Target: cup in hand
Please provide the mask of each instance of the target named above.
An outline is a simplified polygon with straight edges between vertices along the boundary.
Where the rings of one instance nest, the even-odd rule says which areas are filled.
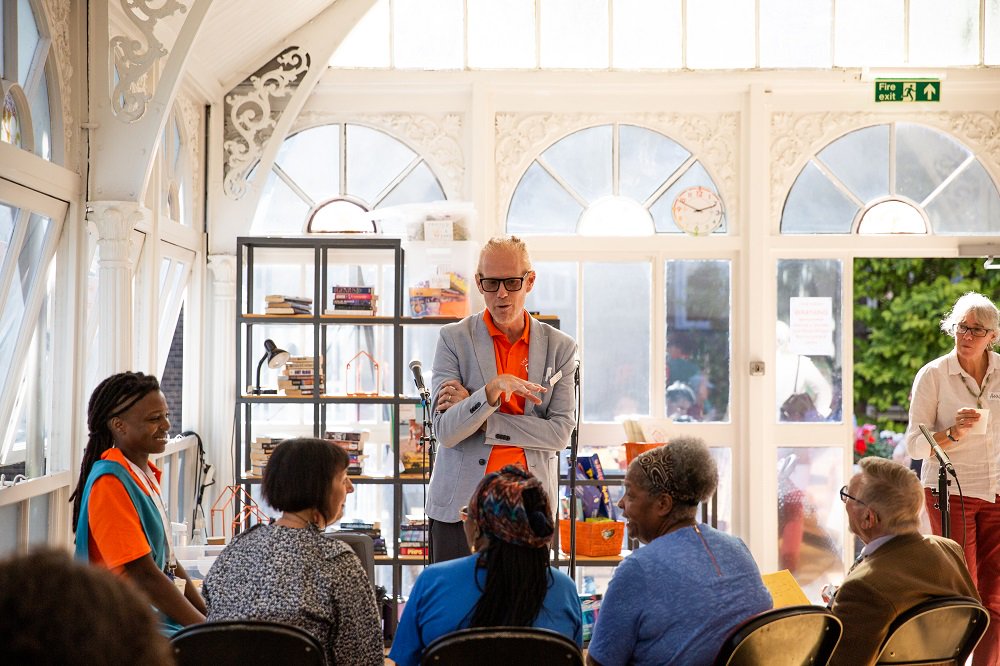
[[[975,409],[976,412],[979,413],[980,417],[972,426],[969,430],[967,434],[978,435],[986,434],[989,420],[989,409]]]

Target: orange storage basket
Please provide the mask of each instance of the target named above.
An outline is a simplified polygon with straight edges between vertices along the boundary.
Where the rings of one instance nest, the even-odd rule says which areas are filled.
[[[591,556],[605,556],[620,555],[622,547],[624,534],[624,523],[616,521],[605,521],[589,522],[577,521],[576,538],[576,551],[578,555]],[[560,550],[565,553],[569,553],[570,529],[570,520],[560,520]]]
[[[654,442],[650,443],[644,442],[627,442],[624,444],[626,451],[626,458],[627,464],[630,464],[634,458],[644,452],[666,444],[665,442]]]

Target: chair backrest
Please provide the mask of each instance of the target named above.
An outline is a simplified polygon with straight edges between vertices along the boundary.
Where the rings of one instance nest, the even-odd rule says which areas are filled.
[[[185,627],[171,638],[172,649],[177,666],[247,666],[281,664],[285,666],[324,666],[326,660],[324,649],[316,638],[301,628],[270,621],[249,621],[234,621],[212,622]]]
[[[745,621],[730,633],[717,656],[714,666],[752,666],[763,664],[770,666],[826,666],[840,640],[842,629],[841,621],[823,606],[801,605],[778,608],[755,615]]]
[[[459,630],[438,638],[429,644],[422,657],[421,666],[466,666],[471,663],[480,666],[510,666],[514,664],[542,664],[558,666],[584,666],[582,652],[574,641],[557,632],[546,629],[526,627],[479,627]]]
[[[350,546],[358,557],[371,582],[374,586],[375,582],[374,567],[374,543],[372,538],[365,534],[355,532],[343,531],[336,532],[325,532],[324,535],[329,538],[340,540]]]
[[[933,598],[914,607],[899,616],[891,625],[876,664],[912,665],[929,663],[952,662],[963,665],[982,637],[989,624],[989,613],[976,599],[962,596]]]

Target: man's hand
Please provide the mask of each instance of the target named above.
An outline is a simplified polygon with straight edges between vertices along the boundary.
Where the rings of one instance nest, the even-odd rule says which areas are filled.
[[[500,396],[503,395],[505,401],[509,401],[512,395],[520,396],[537,405],[542,403],[539,393],[547,392],[546,388],[538,384],[524,380],[510,374],[500,374],[486,385],[486,395],[491,406],[496,406],[499,402]]]
[[[445,411],[454,405],[469,397],[470,393],[458,380],[448,380],[443,382],[439,391],[436,407],[437,411],[441,412]]]

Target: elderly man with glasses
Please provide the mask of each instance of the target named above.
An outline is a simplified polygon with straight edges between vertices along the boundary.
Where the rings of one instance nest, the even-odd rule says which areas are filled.
[[[566,447],[575,422],[574,387],[577,345],[570,336],[532,318],[523,307],[536,279],[524,241],[515,237],[493,238],[481,249],[475,283],[485,300],[485,310],[441,329],[433,364],[432,403],[435,407],[433,423],[439,447],[427,494],[426,513],[430,521],[430,556],[433,563],[464,557],[470,553],[458,512],[484,475],[510,464],[519,465],[540,480],[547,493],[552,507],[557,507],[558,453]]]
[[[843,622],[843,635],[830,663],[834,665],[857,666],[873,664],[890,625],[898,616],[914,606],[933,597],[961,595],[979,599],[960,546],[952,540],[919,533],[920,513],[924,500],[920,481],[910,469],[893,461],[876,457],[865,457],[860,462],[861,469],[839,493],[846,506],[850,530],[866,544],[831,602],[831,610]]]

